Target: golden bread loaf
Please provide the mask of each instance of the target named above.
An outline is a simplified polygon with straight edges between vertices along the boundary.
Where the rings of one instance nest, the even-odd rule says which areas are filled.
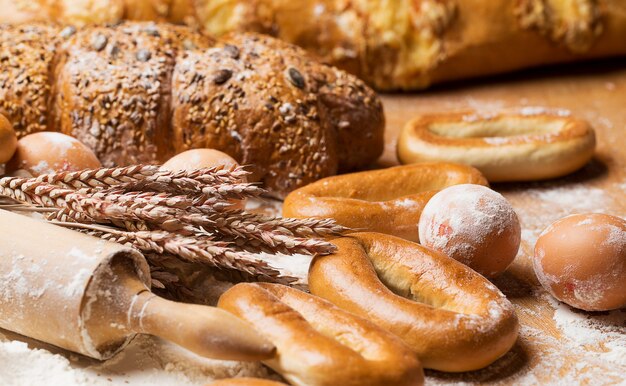
[[[277,0],[213,0],[194,2],[203,6],[196,10],[201,25],[214,35],[234,31],[255,31],[267,33],[302,46],[324,61],[348,70],[380,89],[422,89],[434,83],[506,72],[539,65],[626,54],[623,38],[626,34],[626,2],[619,0],[403,0],[305,0],[301,1]]]

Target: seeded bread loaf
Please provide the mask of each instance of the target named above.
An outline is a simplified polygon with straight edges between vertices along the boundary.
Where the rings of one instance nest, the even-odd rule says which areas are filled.
[[[253,172],[252,180],[264,182],[267,188],[281,196],[298,187],[341,170],[349,170],[363,167],[372,162],[382,153],[384,123],[381,104],[373,92],[354,77],[334,68],[313,61],[300,49],[272,38],[251,34],[235,34],[218,41],[195,32],[187,27],[149,23],[123,23],[113,27],[57,28],[45,25],[0,26],[0,63],[4,64],[0,77],[0,112],[9,118],[20,135],[43,130],[59,131],[74,136],[94,150],[104,165],[119,165],[162,162],[174,154],[191,148],[210,147],[227,152],[241,163],[250,165]]]

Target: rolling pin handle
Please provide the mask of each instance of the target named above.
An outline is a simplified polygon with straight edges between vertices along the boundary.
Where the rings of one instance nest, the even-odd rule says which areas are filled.
[[[253,361],[270,359],[275,356],[275,347],[258,333],[251,325],[224,310],[213,307],[174,302],[162,298],[146,290],[136,295],[129,312],[128,324],[134,332],[154,335],[173,342],[202,356],[225,360]]]

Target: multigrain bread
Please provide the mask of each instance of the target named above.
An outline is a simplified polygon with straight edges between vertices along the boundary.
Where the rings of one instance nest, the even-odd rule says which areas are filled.
[[[174,155],[177,150],[171,140],[171,99],[174,86],[172,80],[178,52],[187,49],[206,50],[214,44],[213,40],[202,36],[184,27],[131,23],[113,28],[97,27],[74,33],[62,46],[55,72],[53,116],[52,128],[73,136],[93,149],[105,165],[148,163],[164,160]]]
[[[439,82],[498,73],[539,65],[626,54],[626,3],[622,0],[305,0],[56,0],[19,1],[0,0],[3,11],[0,22],[10,22],[30,20],[48,20],[76,24],[115,22],[124,19],[149,20],[165,20],[196,25],[217,36],[234,31],[250,31],[266,33],[301,46],[322,60],[352,72],[380,89],[419,89]]]
[[[92,148],[104,165],[162,162],[176,153],[192,148],[209,147],[224,151],[245,165],[252,165],[252,181],[263,181],[268,189],[280,196],[298,187],[340,171],[364,167],[382,154],[384,121],[381,103],[374,92],[354,77],[334,68],[314,62],[300,49],[272,38],[253,34],[235,34],[218,41],[182,26],[148,23],[123,23],[113,27],[57,28],[45,25],[0,26],[0,62],[4,63],[0,77],[0,111],[13,122],[18,135],[45,130],[58,131],[74,136]]]

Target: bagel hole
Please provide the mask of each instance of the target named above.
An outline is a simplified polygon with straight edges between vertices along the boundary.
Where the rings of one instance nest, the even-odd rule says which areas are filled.
[[[422,280],[422,275],[428,275],[424,272],[420,273],[413,271],[402,264],[394,264],[381,266],[381,262],[376,259],[370,259],[373,265],[375,271],[380,281],[394,294],[409,300],[437,309],[441,309],[455,312],[459,309],[447,299],[439,296],[431,284],[430,280],[426,279]]]
[[[447,285],[436,278],[429,272],[425,271],[419,272],[402,263],[390,264],[381,259],[372,256],[370,251],[370,260],[379,280],[394,294],[417,303],[436,309],[465,314],[473,314],[480,306],[481,300],[472,295],[467,294],[462,291],[448,290]]]
[[[427,129],[433,134],[441,137],[458,138],[483,138],[536,136],[553,134],[557,133],[563,129],[567,121],[562,119],[551,119],[547,122],[545,118],[519,117],[503,117],[498,119],[487,120],[471,122],[466,121],[439,123],[433,123]]]

